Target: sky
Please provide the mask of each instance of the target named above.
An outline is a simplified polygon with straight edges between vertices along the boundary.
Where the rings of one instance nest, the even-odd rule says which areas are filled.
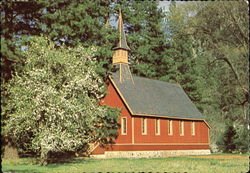
[[[158,8],[162,8],[163,10],[163,12],[165,12],[169,10],[169,6],[171,2],[172,1],[159,1],[159,3]],[[115,17],[113,16],[111,16],[110,21],[110,25],[116,27],[117,27],[117,22]],[[177,4],[180,2],[176,1]]]
[[[163,9],[164,12],[168,11],[170,3],[172,2],[170,1],[159,1],[159,3],[158,7]]]

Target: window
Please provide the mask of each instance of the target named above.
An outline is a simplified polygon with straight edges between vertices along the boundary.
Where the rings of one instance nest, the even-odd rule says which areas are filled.
[[[192,121],[191,126],[191,135],[194,136],[195,134],[195,123],[196,122]]]
[[[146,118],[142,118],[142,134],[145,135],[147,134],[147,123]]]
[[[156,135],[160,135],[160,119],[156,119],[155,124],[155,131]]]
[[[172,135],[173,134],[172,125],[172,120],[168,120],[168,135]]]
[[[180,121],[180,136],[184,136],[184,121]]]
[[[121,127],[121,131],[122,129],[121,133],[122,135],[126,135],[127,133],[127,118],[122,118]]]

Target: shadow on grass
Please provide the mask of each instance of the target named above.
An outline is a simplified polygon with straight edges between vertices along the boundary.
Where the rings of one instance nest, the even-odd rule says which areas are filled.
[[[41,173],[41,172],[34,169],[30,169],[18,170],[11,169],[7,170],[4,170],[3,173]]]
[[[74,158],[72,159],[61,159],[56,161],[55,159],[52,163],[51,163],[45,166],[47,168],[53,168],[51,169],[56,168],[63,167],[72,166],[80,164],[86,164],[98,162],[98,160],[97,159],[85,158]]]

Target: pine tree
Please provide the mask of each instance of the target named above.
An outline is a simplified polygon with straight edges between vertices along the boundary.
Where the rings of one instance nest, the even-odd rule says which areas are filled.
[[[19,48],[27,42],[27,38],[23,36],[39,35],[43,30],[36,24],[40,21],[41,14],[42,16],[41,9],[44,7],[36,2],[24,2],[2,1],[1,4],[1,56],[2,54],[1,63],[1,83],[8,81],[11,77],[11,73],[13,73],[15,69],[23,63],[22,58],[19,53]]]
[[[197,70],[197,62],[196,57],[193,50],[194,48],[193,39],[186,30],[184,26],[185,14],[183,14],[176,8],[176,4],[173,0],[171,3],[169,11],[166,16],[166,23],[165,32],[167,36],[167,40],[169,45],[168,50],[166,50],[166,54],[168,58],[171,57],[169,62],[171,62],[171,70],[166,71],[166,74],[163,73],[161,79],[165,80],[169,80],[168,75],[170,74],[171,79],[180,84],[193,102],[201,109],[199,105],[201,98],[201,94],[198,89],[198,82],[197,84],[199,73]]]
[[[220,137],[220,138],[217,142],[217,144],[220,150],[226,153],[233,153],[231,152],[235,151],[236,147],[236,141],[235,143],[236,135],[236,131],[234,127],[233,126],[232,121],[231,123],[230,121],[226,123],[225,131],[224,132]]]
[[[98,0],[94,1],[56,1],[52,3],[47,1],[43,1],[45,8],[45,12],[41,18],[41,25],[44,29],[44,33],[60,45],[63,44],[73,47],[77,45],[81,45],[84,47],[88,47],[94,45],[99,49],[96,55],[95,55],[99,65],[98,72],[103,78],[107,77],[107,73],[111,67],[111,61],[112,53],[111,49],[117,37],[114,31],[114,28],[108,26],[107,23],[113,11],[112,8],[112,1],[107,1]]]
[[[249,149],[250,145],[249,144],[250,142],[249,129],[248,129],[243,126],[241,126],[237,131],[237,133],[235,141],[236,147],[236,151],[240,153],[245,153],[250,151],[250,147]]]
[[[157,8],[158,3],[155,1],[127,1],[123,0],[118,2],[118,7],[121,7],[122,12],[127,35],[127,40],[131,50],[129,57],[130,57],[130,61],[132,72],[137,75],[147,77],[154,78],[158,78],[158,71],[157,66],[161,65],[161,58],[164,51],[165,45],[165,40],[164,35],[162,29],[162,25],[161,21],[163,16],[163,14],[160,9]]]

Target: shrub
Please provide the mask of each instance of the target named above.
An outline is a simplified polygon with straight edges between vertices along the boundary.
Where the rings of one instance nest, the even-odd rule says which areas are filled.
[[[235,141],[236,147],[236,151],[240,153],[245,153],[249,151],[249,142],[250,144],[249,130],[243,126],[241,127],[237,130],[237,133]]]
[[[226,124],[224,133],[220,136],[216,144],[218,145],[219,150],[225,153],[233,153],[231,152],[235,151],[236,147],[235,138],[236,140],[236,131],[234,127],[233,126],[232,122],[227,122],[227,124]]]

